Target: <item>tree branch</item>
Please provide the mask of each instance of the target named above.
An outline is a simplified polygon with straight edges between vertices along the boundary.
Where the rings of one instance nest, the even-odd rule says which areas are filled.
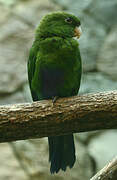
[[[117,90],[112,92],[100,93],[94,94],[90,94],[79,96],[58,99],[56,103],[53,105],[51,100],[47,100],[31,103],[19,104],[3,106],[0,106],[0,142],[5,142],[19,140],[44,137],[51,136],[67,134],[71,133],[91,131],[96,130],[117,128]]]
[[[113,160],[102,169],[93,177],[89,180],[117,180],[117,155]]]

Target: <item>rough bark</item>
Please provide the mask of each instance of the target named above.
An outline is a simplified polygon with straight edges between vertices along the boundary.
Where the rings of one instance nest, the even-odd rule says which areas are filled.
[[[101,170],[93,177],[89,180],[117,180],[117,156],[110,162],[108,163],[110,164],[108,164]]]
[[[112,92],[100,93],[94,94],[90,94],[72,97],[59,99],[53,105],[51,100],[47,100],[31,103],[19,104],[3,106],[0,106],[0,142],[6,142],[18,140],[37,138],[59,135],[74,133],[105,129],[113,129],[117,128],[117,90]]]

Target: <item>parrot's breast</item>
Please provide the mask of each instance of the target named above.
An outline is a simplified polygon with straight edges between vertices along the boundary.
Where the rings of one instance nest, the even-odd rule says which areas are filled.
[[[78,91],[80,83],[81,69],[81,65],[79,56],[78,43],[74,40],[72,39],[68,40],[64,40],[61,38],[54,38],[54,40],[49,38],[49,41],[45,40],[44,42],[41,42],[40,49],[37,57],[35,74],[32,83],[32,88],[38,95],[39,100],[43,99],[47,99],[52,98],[56,96],[61,97],[65,97],[69,96],[76,95]]]

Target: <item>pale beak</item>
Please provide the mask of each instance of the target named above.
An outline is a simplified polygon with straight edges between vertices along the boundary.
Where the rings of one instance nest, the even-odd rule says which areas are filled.
[[[74,32],[74,36],[78,38],[79,39],[82,33],[81,27],[79,26],[80,27],[75,27]]]

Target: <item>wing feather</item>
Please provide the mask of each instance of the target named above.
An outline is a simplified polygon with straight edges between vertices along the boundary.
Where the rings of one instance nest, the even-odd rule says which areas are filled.
[[[34,76],[35,68],[36,61],[38,50],[38,49],[33,43],[32,49],[31,47],[28,61],[28,76],[29,84],[30,88],[33,101],[38,101],[38,97],[36,93],[36,92],[33,91],[31,86],[32,80]]]

